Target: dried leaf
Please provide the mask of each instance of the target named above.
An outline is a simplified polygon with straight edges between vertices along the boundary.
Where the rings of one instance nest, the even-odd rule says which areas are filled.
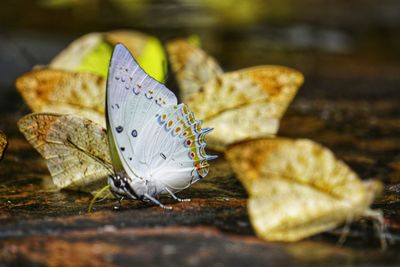
[[[348,220],[354,219],[374,213],[369,208],[375,197],[382,189],[382,185],[377,181],[363,181],[343,162],[335,158],[332,152],[313,141],[304,139],[294,140],[281,138],[263,139],[241,143],[231,146],[226,152],[226,156],[239,179],[249,193],[248,210],[253,227],[261,238],[271,241],[296,241],[321,232],[334,228]]]
[[[97,192],[107,184],[107,177],[113,173],[109,151],[106,130],[99,125],[86,119],[69,115],[59,115],[48,113],[34,113],[26,116],[19,120],[18,127],[25,137],[42,156],[45,159],[54,183],[60,189],[64,188],[89,192],[93,194]]]
[[[227,73],[223,73],[215,61],[203,51],[182,40],[168,43],[167,48],[171,62],[172,68],[175,73],[185,101],[197,116],[204,121],[204,126],[216,128],[208,137],[209,147],[222,151],[231,143],[250,139],[275,135],[279,127],[279,122],[303,81],[303,76],[300,72],[285,67],[268,65],[255,67]]]

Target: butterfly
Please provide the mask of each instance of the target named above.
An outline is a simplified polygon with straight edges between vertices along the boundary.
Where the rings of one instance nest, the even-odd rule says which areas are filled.
[[[85,118],[72,115],[66,115],[47,113],[33,113],[25,116],[18,121],[18,127],[28,141],[41,155],[45,160],[54,184],[60,189],[68,189],[81,191],[95,194],[107,185],[107,179],[113,172],[109,150],[107,134],[106,130],[101,126]]]
[[[168,43],[166,47],[173,71],[180,89],[183,100],[190,107],[197,117],[203,120],[206,127],[212,127],[216,129],[209,135],[207,140],[211,148],[222,151],[230,144],[244,140],[276,135],[279,127],[279,122],[281,118],[303,82],[303,76],[300,72],[286,67],[269,65],[248,68],[232,72],[224,73],[216,61],[204,51],[184,40],[176,40]]]
[[[53,58],[49,64],[49,68],[62,70],[93,73],[105,77],[107,76],[108,66],[114,46],[118,43],[124,43],[131,52],[138,60],[141,65],[150,75],[158,80],[164,80],[166,75],[165,58],[164,50],[159,40],[152,36],[137,31],[117,30],[112,31],[88,33],[75,40],[66,48]]]
[[[362,217],[372,217],[382,224],[382,216],[380,212],[369,208],[375,198],[383,189],[382,184],[376,180],[363,181],[343,162],[337,159],[331,151],[313,141],[306,139],[271,138],[244,142],[230,146],[225,153],[236,175],[246,189],[249,195],[247,207],[251,222],[258,236],[269,241],[296,241],[318,233],[332,229],[343,223]]]
[[[5,134],[1,131],[0,132],[0,160],[2,159],[4,152],[7,146],[7,139]]]
[[[118,196],[151,201],[160,206],[167,208],[155,198],[160,194],[168,194],[176,200],[181,200],[174,194],[184,189],[206,176],[209,170],[208,160],[215,159],[216,156],[207,155],[205,151],[206,143],[204,137],[213,129],[201,127],[201,121],[196,120],[193,114],[185,104],[179,104],[175,95],[169,89],[146,73],[122,44],[117,44],[114,49],[109,68],[106,95],[107,128],[110,147],[110,152],[115,174],[108,179],[112,192]]]
[[[53,59],[46,68],[37,68],[17,78],[15,86],[32,112],[48,112],[64,114],[73,114],[87,118],[100,124],[105,127],[104,115],[106,78],[113,45],[119,42],[124,41],[150,73],[160,80],[164,78],[165,72],[163,48],[157,39],[139,32],[129,31],[114,31],[102,33],[89,33],[77,39]]]
[[[42,69],[30,72],[18,78],[16,82],[16,87],[31,110],[35,112],[47,112],[63,114],[72,114],[84,117],[105,126],[104,112],[104,106],[106,79],[96,74],[88,73],[70,72],[70,71],[50,69]]]

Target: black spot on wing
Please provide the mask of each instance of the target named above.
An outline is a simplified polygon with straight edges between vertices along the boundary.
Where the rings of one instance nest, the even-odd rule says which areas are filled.
[[[121,126],[120,126],[116,127],[116,129],[117,133],[121,133],[123,131],[123,127]]]

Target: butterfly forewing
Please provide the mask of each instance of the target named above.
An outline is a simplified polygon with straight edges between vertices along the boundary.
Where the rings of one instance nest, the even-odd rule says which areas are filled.
[[[163,106],[177,104],[177,99],[167,88],[146,74],[123,45],[119,44],[115,46],[110,64],[107,85],[107,121],[109,136],[115,144],[117,153],[112,153],[112,158],[114,167],[121,163],[124,170],[132,177],[142,175],[147,171],[145,166],[141,166],[137,160],[132,159],[136,157],[135,146],[138,138],[137,137],[141,135],[144,122],[150,118],[154,117],[156,112]],[[155,100],[159,98],[162,99],[160,106]],[[116,171],[121,171],[117,168]]]
[[[201,49],[183,40],[176,40],[168,43],[167,48],[172,69],[176,74],[181,93],[182,98],[185,102],[189,96],[196,92],[207,82],[215,78],[224,72],[218,64],[215,59],[210,56]]]
[[[330,150],[310,140],[300,139],[272,138],[274,139],[260,139],[231,145],[226,152],[226,156],[237,176],[249,193],[248,208],[250,219],[258,235],[267,240],[282,241],[295,241],[317,233],[331,229],[351,218],[357,218],[369,213],[369,206],[377,195],[383,189],[379,181],[363,181],[343,162],[337,159]]]
[[[145,73],[128,51],[123,45],[117,44],[114,50],[110,65],[107,87],[107,99],[108,125],[109,135],[112,134],[116,147],[118,159],[113,156],[113,162],[117,163],[120,159],[124,169],[131,176],[144,175],[148,170],[148,166],[140,161],[137,157],[135,149],[139,135],[146,134],[142,132],[145,122],[151,120],[155,120],[155,116],[159,110],[168,105],[177,105],[177,100],[174,94],[163,85]],[[139,160],[133,160],[134,158]]]
[[[20,130],[32,145],[43,157],[46,161],[49,170],[56,186],[61,189],[66,188],[84,191],[94,193],[101,189],[106,184],[108,176],[112,174],[111,161],[108,152],[107,136],[105,130],[101,126],[86,119],[69,115],[61,115],[46,113],[35,113],[26,116],[19,120],[18,125]]]

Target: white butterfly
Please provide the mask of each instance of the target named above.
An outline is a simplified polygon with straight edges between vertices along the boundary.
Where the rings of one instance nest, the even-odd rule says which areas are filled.
[[[173,92],[144,72],[126,48],[121,44],[116,44],[109,67],[106,96],[107,128],[112,162],[114,167],[115,175],[109,177],[108,181],[114,194],[134,199],[149,200],[164,208],[168,208],[159,202],[155,197],[160,194],[170,194],[175,200],[182,201],[174,193],[183,190],[207,175],[209,168],[208,160],[217,158],[206,154],[204,149],[206,145],[204,136],[213,129],[207,128],[201,129],[201,121],[196,121],[193,114],[185,104],[179,104]]]

